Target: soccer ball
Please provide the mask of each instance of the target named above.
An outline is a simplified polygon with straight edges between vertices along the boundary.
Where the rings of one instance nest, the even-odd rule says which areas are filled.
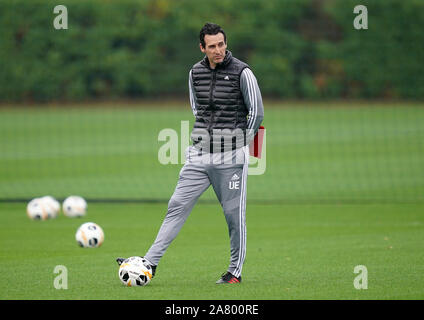
[[[144,258],[136,256],[127,259],[123,261],[119,268],[118,272],[119,278],[124,285],[128,286],[145,286],[151,281],[152,277],[152,269],[151,267]]]
[[[33,198],[27,205],[26,211],[29,218],[33,220],[44,220],[48,219],[48,214],[45,209],[44,206],[43,201],[39,198]]]
[[[75,236],[77,242],[81,247],[86,248],[93,248],[101,246],[104,240],[104,233],[101,227],[95,223],[91,222],[88,222],[81,225],[78,229]]]
[[[56,218],[60,211],[60,204],[56,199],[51,196],[48,195],[41,198],[40,199],[42,203],[43,207],[46,212],[48,216],[48,218]]]
[[[84,198],[83,198],[79,196],[68,196],[64,201],[62,207],[64,215],[68,217],[80,217],[86,215],[87,203]]]

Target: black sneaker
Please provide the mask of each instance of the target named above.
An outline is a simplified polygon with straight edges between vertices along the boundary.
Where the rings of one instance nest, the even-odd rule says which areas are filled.
[[[125,258],[117,258],[116,260],[119,266],[127,259]]]
[[[229,272],[225,272],[221,277],[216,283],[217,284],[232,284],[241,283],[242,279],[241,280],[241,275],[240,277],[236,277],[232,274]]]
[[[155,274],[157,266],[155,265],[150,265],[150,266],[152,269],[152,279],[155,275]],[[120,265],[126,260],[128,259],[126,258],[117,258],[116,260],[118,264],[119,265]],[[143,257],[139,256],[142,258],[145,258]]]

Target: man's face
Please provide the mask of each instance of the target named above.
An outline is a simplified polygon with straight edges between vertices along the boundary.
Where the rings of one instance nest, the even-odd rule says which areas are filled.
[[[205,40],[205,48],[200,43],[200,50],[207,55],[211,68],[215,68],[216,64],[220,63],[224,60],[227,46],[224,39],[224,35],[220,32],[215,35],[205,35],[204,42]]]

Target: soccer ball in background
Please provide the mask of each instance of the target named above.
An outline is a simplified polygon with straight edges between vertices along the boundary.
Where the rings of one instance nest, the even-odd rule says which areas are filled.
[[[42,205],[44,209],[47,214],[48,218],[56,218],[58,215],[60,211],[60,203],[53,197],[49,195],[41,198],[40,199],[42,203]]]
[[[98,224],[92,222],[88,222],[81,225],[78,229],[75,236],[77,242],[81,247],[86,248],[93,248],[101,246],[104,240],[104,233],[102,229]]]
[[[29,218],[33,220],[44,220],[48,219],[48,214],[45,209],[42,201],[41,198],[34,198],[27,204],[27,208],[26,211]]]
[[[152,267],[148,264],[144,258],[136,256],[127,259],[123,261],[119,268],[118,272],[119,278],[124,285],[129,286],[144,286],[148,284],[152,278]]]
[[[87,203],[84,198],[83,198],[79,196],[68,196],[64,201],[62,205],[62,209],[65,216],[70,217],[80,217],[86,215]]]

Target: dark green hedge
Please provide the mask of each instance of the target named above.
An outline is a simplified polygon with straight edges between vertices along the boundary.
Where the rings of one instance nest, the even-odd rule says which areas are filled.
[[[227,32],[229,49],[238,57],[250,64],[259,81],[264,96],[283,98],[376,98],[387,97],[421,99],[424,95],[424,32],[424,0],[385,0],[361,1],[369,10],[369,30],[360,31],[353,29],[353,8],[359,3],[355,0],[291,0],[231,0],[207,2],[188,0],[124,0],[120,1],[102,0],[67,0],[59,2],[50,0],[17,0],[13,1],[0,1],[0,102],[36,101],[74,101],[92,99],[156,97],[166,95],[182,95],[187,93],[187,77],[190,67],[203,57],[198,47],[198,32],[205,22],[212,21],[221,25]],[[53,25],[53,8],[60,3],[68,8],[68,30],[54,30]]]

